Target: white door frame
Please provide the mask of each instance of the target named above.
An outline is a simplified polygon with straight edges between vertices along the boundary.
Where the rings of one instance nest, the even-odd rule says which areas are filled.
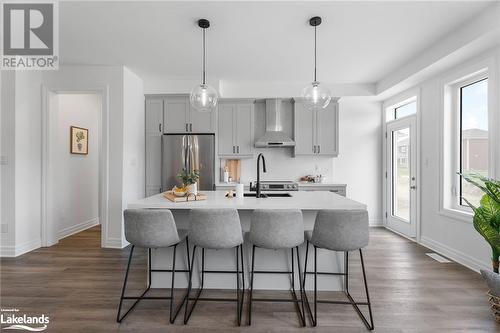
[[[382,123],[382,161],[383,166],[381,176],[383,180],[382,192],[383,212],[383,223],[385,227],[393,231],[393,230],[388,227],[387,222],[388,211],[387,208],[387,194],[388,190],[386,185],[387,183],[386,178],[388,174],[387,169],[387,148],[386,140],[387,128],[387,124],[391,122],[388,118],[388,111],[392,112],[394,108],[405,104],[412,100],[415,100],[417,105],[416,112],[416,153],[417,159],[415,175],[416,173],[416,193],[416,230],[417,232],[416,239],[412,238],[407,238],[420,244],[421,238],[421,225],[420,221],[421,213],[420,209],[421,201],[421,166],[421,153],[420,149],[421,145],[421,108],[420,87],[414,87],[397,94],[383,101],[381,113]]]
[[[45,247],[53,245],[58,242],[58,238],[55,223],[50,215],[48,202],[52,184],[49,181],[49,172],[51,163],[50,158],[50,153],[49,134],[51,130],[50,117],[50,97],[54,94],[77,94],[81,93],[96,94],[100,95],[101,99],[101,104],[98,128],[99,166],[99,179],[98,210],[100,223],[102,227],[101,238],[101,246],[103,247],[107,238],[108,228],[108,181],[109,149],[108,145],[109,139],[109,86],[99,87],[71,87],[71,89],[65,88],[49,87],[42,84],[42,161],[41,225],[41,245]]]
[[[385,154],[387,175],[385,179],[387,191],[386,192],[386,226],[390,229],[410,238],[416,239],[417,235],[417,163],[417,122],[416,115],[412,115],[392,121],[386,124],[386,133],[387,133]],[[409,128],[410,149],[409,160],[409,186],[410,203],[409,220],[407,221],[401,218],[392,215],[393,207],[393,192],[392,188],[393,172],[393,147],[392,132],[396,131],[400,128]]]

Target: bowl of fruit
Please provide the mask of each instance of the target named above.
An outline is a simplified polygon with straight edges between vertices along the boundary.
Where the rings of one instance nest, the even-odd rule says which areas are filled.
[[[172,192],[175,196],[180,197],[182,197],[186,195],[187,194],[187,190],[186,187],[179,187],[175,186],[172,190]]]

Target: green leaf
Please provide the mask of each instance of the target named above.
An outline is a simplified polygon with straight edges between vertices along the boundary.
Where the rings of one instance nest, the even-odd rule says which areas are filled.
[[[500,226],[500,204],[495,201],[489,196],[485,194],[482,198],[480,202],[481,206],[480,207],[482,210],[482,214],[484,218],[490,225],[498,230]]]
[[[473,219],[473,223],[474,227],[483,237],[490,245],[493,248],[500,252],[500,234],[498,233],[498,229],[491,225],[487,218],[483,207],[480,207],[475,210],[475,214]]]

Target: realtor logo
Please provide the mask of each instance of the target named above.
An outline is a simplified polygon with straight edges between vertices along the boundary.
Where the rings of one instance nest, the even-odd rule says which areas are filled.
[[[31,3],[15,2],[2,2],[1,8],[2,26],[2,47],[0,69],[24,69],[49,70],[58,68],[58,57],[57,53],[58,49],[58,10],[56,2],[35,2]]]

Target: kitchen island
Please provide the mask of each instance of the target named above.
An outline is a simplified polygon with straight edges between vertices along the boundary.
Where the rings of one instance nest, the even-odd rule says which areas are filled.
[[[237,209],[239,213],[243,231],[249,231],[251,214],[254,209],[282,209],[293,208],[302,210],[306,230],[312,230],[317,211],[324,209],[366,209],[366,205],[333,193],[324,191],[301,191],[289,192],[291,197],[280,197],[258,198],[253,197],[235,198],[225,198],[225,191],[203,191],[207,196],[207,200],[184,202],[172,202],[158,194],[129,204],[127,208],[138,209],[168,209],[172,211],[178,228],[188,228],[188,214],[190,209],[203,208],[232,208]],[[287,270],[290,264],[290,251],[256,249],[256,270]],[[235,269],[236,261],[234,250],[207,250],[206,255],[206,269],[213,270],[224,270]],[[277,275],[261,275],[255,277],[254,289],[289,289],[290,285],[288,276],[275,274]],[[339,267],[343,267],[343,254],[318,250],[318,270],[339,271]],[[236,285],[234,276],[225,274],[207,274],[205,280],[205,288],[234,289]],[[172,249],[154,249],[152,253],[152,266],[156,269],[163,269],[171,265]],[[341,290],[340,279],[321,276],[318,280],[318,289],[323,290]],[[152,288],[168,288],[170,284],[170,273],[152,273]],[[187,268],[185,243],[178,248],[176,265],[178,269]],[[245,265],[246,281],[248,281],[251,255],[251,246],[245,242]],[[184,273],[177,273],[176,278],[176,286],[181,287],[186,286],[187,278]],[[199,262],[195,261],[193,282],[195,288],[198,284],[198,272]],[[303,265],[305,250],[305,246],[301,247],[301,260]],[[312,285],[312,279],[309,279],[305,289],[310,289]],[[197,251],[198,256],[202,251]],[[313,269],[311,264],[308,269]]]

